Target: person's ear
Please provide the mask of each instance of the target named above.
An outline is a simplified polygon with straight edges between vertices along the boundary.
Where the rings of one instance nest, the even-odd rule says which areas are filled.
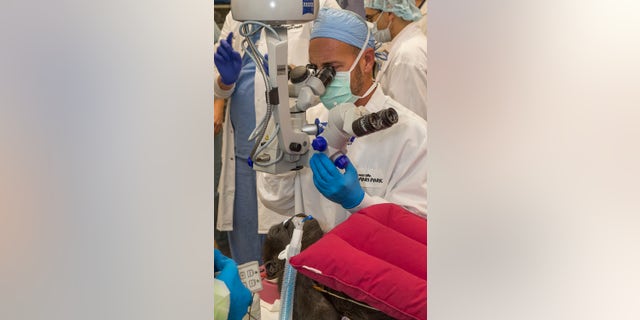
[[[397,20],[397,16],[396,14],[392,12],[388,12],[387,20],[388,22],[389,28],[391,28],[391,25]]]
[[[371,74],[375,65],[375,52],[373,48],[367,47],[364,52],[363,55],[363,59],[362,60],[364,64],[363,69],[364,67],[364,74]]]

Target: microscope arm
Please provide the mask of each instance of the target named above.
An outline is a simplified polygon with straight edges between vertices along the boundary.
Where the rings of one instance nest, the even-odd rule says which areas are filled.
[[[280,142],[281,150],[287,155],[301,155],[307,152],[309,148],[308,140],[308,136],[304,133],[298,130],[294,132],[289,108],[288,73],[287,64],[288,64],[287,32],[286,28],[281,26],[277,26],[273,28],[279,33],[280,41],[272,33],[267,33],[267,42],[269,70],[269,81],[273,89],[268,93],[271,103],[275,107],[273,113],[275,121],[280,127],[278,138]]]

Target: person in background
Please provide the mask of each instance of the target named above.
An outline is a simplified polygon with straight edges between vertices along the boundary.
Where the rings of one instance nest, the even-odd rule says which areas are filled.
[[[427,38],[421,30],[418,21],[423,17],[420,11],[414,4],[414,0],[365,0],[366,19],[373,23],[373,31],[376,41],[384,43],[389,42],[387,60],[383,62],[380,70],[377,74],[376,79],[381,85],[385,93],[423,118],[427,121]]]
[[[323,231],[327,232],[345,220],[351,213],[375,204],[389,202],[395,203],[422,217],[426,217],[427,207],[427,169],[424,162],[427,154],[427,121],[385,94],[371,76],[374,65],[373,37],[364,19],[348,10],[322,8],[314,23],[309,46],[309,61],[319,68],[331,66],[336,70],[335,78],[329,83],[324,94],[319,97],[322,103],[307,110],[307,122],[312,123],[317,118],[321,121],[327,121],[330,108],[352,102],[351,108],[364,107],[369,113],[392,107],[398,112],[398,122],[387,129],[358,138],[349,146],[347,153],[350,163],[344,172],[340,171],[324,153],[316,153],[311,157],[309,166],[298,171],[305,213],[312,215],[319,223]],[[281,221],[294,214],[294,182],[296,171],[279,175],[261,175],[258,181],[259,196],[262,203],[283,216]]]
[[[343,9],[352,11],[357,14],[364,18],[365,13],[364,11],[363,0],[337,0],[337,2],[340,6]]]
[[[423,33],[427,36],[427,20],[428,0],[416,0],[415,4],[420,10],[422,17],[418,22]],[[384,43],[376,42],[376,59],[379,65],[386,61],[388,53],[388,47],[389,43]],[[373,29],[373,23],[367,20],[367,24]],[[374,78],[377,71],[379,71],[379,66],[375,69]],[[363,16],[367,19],[367,13]]]
[[[265,228],[258,228],[258,210],[268,211],[262,217],[272,217],[278,215],[259,205],[257,197],[256,182],[256,172],[247,164],[250,152],[256,141],[248,141],[249,136],[266,112],[265,89],[264,81],[260,72],[256,72],[255,62],[243,50],[239,33],[241,22],[234,20],[231,11],[227,16],[220,35],[220,40],[216,47],[215,72],[214,90],[217,97],[229,99],[222,127],[223,134],[222,153],[223,160],[219,190],[218,214],[217,229],[223,231],[229,231],[229,240],[233,259],[241,264],[251,261],[261,261],[261,254],[264,237],[271,225],[277,222],[267,219]],[[305,66],[308,62],[308,50],[311,22],[291,26],[288,30],[288,55],[290,64]],[[261,53],[267,53],[264,30],[260,33],[256,33],[253,39]],[[334,0],[321,0],[319,5],[340,8]]]
[[[218,187],[222,163],[221,153],[222,147],[222,123],[224,116],[225,104],[225,100],[220,98],[214,97],[214,187],[215,193],[214,200],[214,204],[218,202],[219,198]],[[229,246],[228,236],[226,231],[219,231],[214,228],[214,238],[223,254],[230,256],[231,254]],[[214,22],[214,43],[218,43],[220,32],[219,27]],[[214,221],[217,221],[218,217],[218,209],[216,205],[214,205]]]

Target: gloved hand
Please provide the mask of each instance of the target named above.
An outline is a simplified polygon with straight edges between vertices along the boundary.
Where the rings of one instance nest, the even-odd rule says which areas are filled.
[[[231,85],[237,81],[241,69],[242,61],[240,54],[237,51],[233,50],[232,44],[233,36],[233,32],[231,32],[226,39],[220,40],[220,44],[214,56],[214,62],[220,74],[222,82],[226,85]]]
[[[247,312],[248,308],[252,302],[251,292],[241,282],[236,263],[231,259],[223,255],[218,249],[214,249],[214,272],[222,271],[216,278],[223,281],[226,285],[230,293],[230,307],[228,320],[240,320]]]
[[[360,204],[364,197],[364,191],[359,183],[358,174],[354,166],[349,162],[345,170],[344,174],[340,172],[331,160],[323,153],[315,153],[310,160],[310,164],[313,174],[313,180],[316,187],[325,197],[332,201],[340,204],[346,209],[350,209],[355,207]]]

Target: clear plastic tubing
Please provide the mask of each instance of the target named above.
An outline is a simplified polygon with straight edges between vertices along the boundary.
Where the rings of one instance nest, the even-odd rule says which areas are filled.
[[[281,303],[280,320],[292,320],[292,316],[293,302],[295,290],[295,286],[297,271],[293,268],[289,262],[289,258],[294,256],[300,253],[303,228],[303,223],[313,217],[308,216],[303,219],[297,217],[293,219],[295,227],[289,247],[283,278],[283,281],[281,293]]]

